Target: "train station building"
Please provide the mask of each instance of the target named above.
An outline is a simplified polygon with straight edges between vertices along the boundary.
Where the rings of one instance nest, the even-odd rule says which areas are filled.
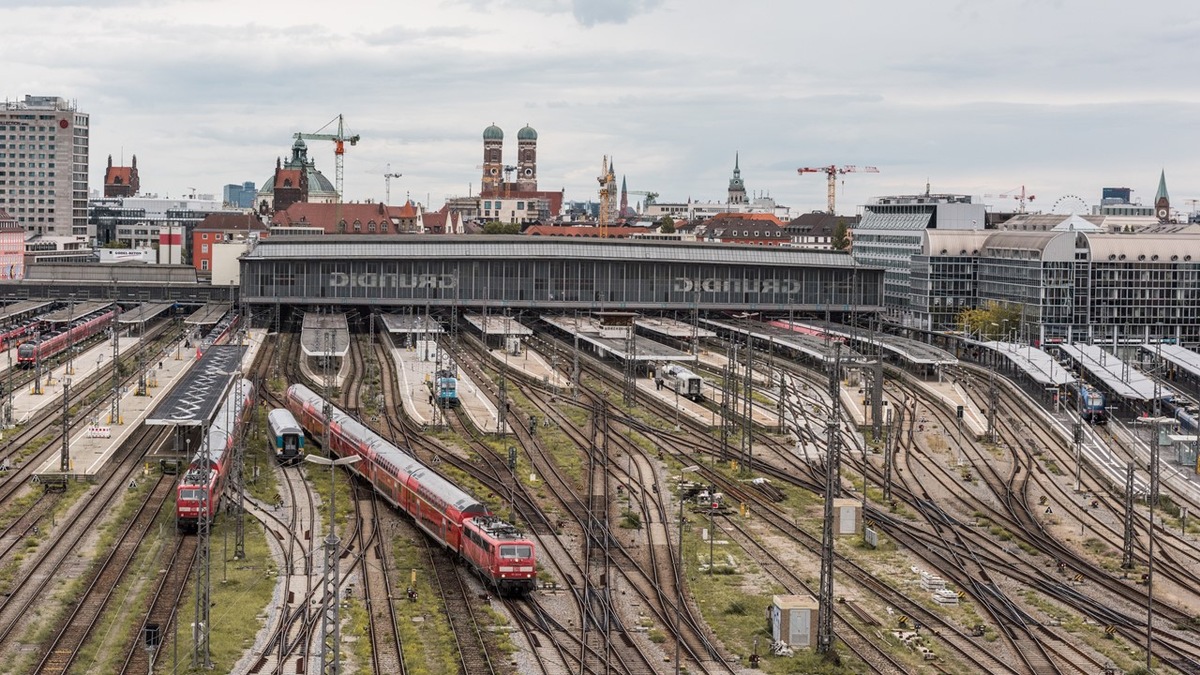
[[[493,312],[637,311],[642,312],[725,311],[827,314],[836,319],[854,312],[872,313],[880,309],[883,270],[856,265],[850,256],[834,252],[697,243],[621,241],[494,236],[409,236],[403,237],[278,236],[260,242],[241,259],[241,300],[251,306],[330,305],[351,308],[429,307],[433,309],[468,308]]]

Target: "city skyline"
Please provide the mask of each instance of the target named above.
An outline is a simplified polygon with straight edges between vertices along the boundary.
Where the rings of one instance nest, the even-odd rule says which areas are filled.
[[[723,3],[649,0],[450,0],[405,11],[382,2],[355,2],[334,11],[312,2],[259,4],[57,0],[45,2],[2,1],[0,21],[18,29],[3,49],[8,101],[30,94],[70,98],[92,117],[90,188],[101,189],[105,159],[138,156],[144,191],[179,197],[191,189],[219,196],[225,183],[266,182],[277,158],[288,155],[295,131],[312,133],[340,113],[361,142],[345,151],[346,200],[383,200],[385,167],[404,175],[391,182],[393,204],[408,196],[437,208],[447,196],[478,194],[483,129],[493,122],[505,131],[505,164],[516,164],[516,131],[527,123],[539,131],[538,170],[541,190],[565,188],[567,200],[595,200],[602,155],[610,155],[631,189],[659,192],[661,201],[724,200],[736,153],[748,193],[767,193],[797,213],[825,208],[825,176],[796,174],[797,166],[876,165],[882,173],[849,175],[838,187],[838,212],[849,213],[872,196],[924,191],[982,194],[1026,190],[1039,198],[1029,207],[1046,211],[1059,196],[1076,195],[1094,206],[1103,186],[1131,187],[1144,205],[1152,202],[1160,170],[1165,170],[1174,208],[1189,212],[1200,193],[1200,164],[1188,150],[1197,99],[1191,55],[1200,37],[1182,2],[1142,2],[1136,14],[1117,1],[1005,2],[981,8],[969,3],[867,3],[852,7],[742,3],[735,14]],[[332,143],[309,140],[310,156],[332,181],[335,170]],[[1016,200],[992,199],[993,206],[1017,208]]]

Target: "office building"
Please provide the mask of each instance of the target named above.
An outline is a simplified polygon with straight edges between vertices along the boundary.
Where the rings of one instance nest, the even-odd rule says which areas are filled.
[[[886,318],[902,325],[915,325],[915,318],[910,305],[910,273],[913,256],[921,252],[926,230],[945,230],[964,231],[984,229],[986,218],[984,204],[974,201],[970,195],[932,194],[927,190],[926,194],[878,197],[864,207],[860,220],[852,230],[853,245],[851,251],[856,263],[864,266],[885,268],[883,298]]]
[[[254,208],[255,204],[256,186],[253,181],[247,181],[240,185],[236,184],[228,184],[223,187],[223,201],[225,206],[231,208],[240,208],[245,209]]]
[[[5,101],[0,110],[0,207],[19,223],[27,234],[94,236],[88,230],[89,115],[77,110],[75,103],[59,97],[26,95],[22,101]]]

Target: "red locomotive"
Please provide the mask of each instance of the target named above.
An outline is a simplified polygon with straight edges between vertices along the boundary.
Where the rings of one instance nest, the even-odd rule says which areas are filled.
[[[339,409],[329,405],[329,449],[339,456],[358,455],[363,459],[349,467],[370,482],[383,498],[412,517],[414,523],[441,544],[456,552],[501,593],[522,594],[534,590],[536,583],[536,552],[534,544],[514,527],[491,514],[487,507],[422,463]],[[322,439],[326,426],[326,401],[303,385],[295,384],[287,390],[286,405],[306,432],[314,439]]]
[[[202,517],[210,521],[219,508],[229,468],[233,460],[234,446],[253,407],[254,386],[251,381],[244,379],[234,383],[228,395],[208,428],[208,435],[192,459],[177,489],[176,511],[178,528],[185,530],[194,530]]]
[[[47,335],[22,343],[18,348],[18,365],[25,367],[32,367],[36,364],[60,353],[73,344],[77,344],[105,330],[111,323],[115,315],[114,310],[107,310],[86,316],[72,323],[69,329],[51,335]]]

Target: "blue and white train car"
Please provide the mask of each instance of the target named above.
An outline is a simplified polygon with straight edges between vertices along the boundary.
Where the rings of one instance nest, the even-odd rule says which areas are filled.
[[[437,405],[443,408],[450,408],[459,406],[456,371],[453,369],[442,369],[435,373],[433,384],[433,391]]]
[[[656,376],[658,383],[666,386],[680,395],[695,401],[703,401],[702,386],[703,382],[702,378],[686,368],[677,364],[666,364],[659,367]]]
[[[290,411],[286,409],[281,408],[272,410],[268,415],[269,439],[277,460],[282,465],[291,465],[301,460],[304,446],[304,432]]]

